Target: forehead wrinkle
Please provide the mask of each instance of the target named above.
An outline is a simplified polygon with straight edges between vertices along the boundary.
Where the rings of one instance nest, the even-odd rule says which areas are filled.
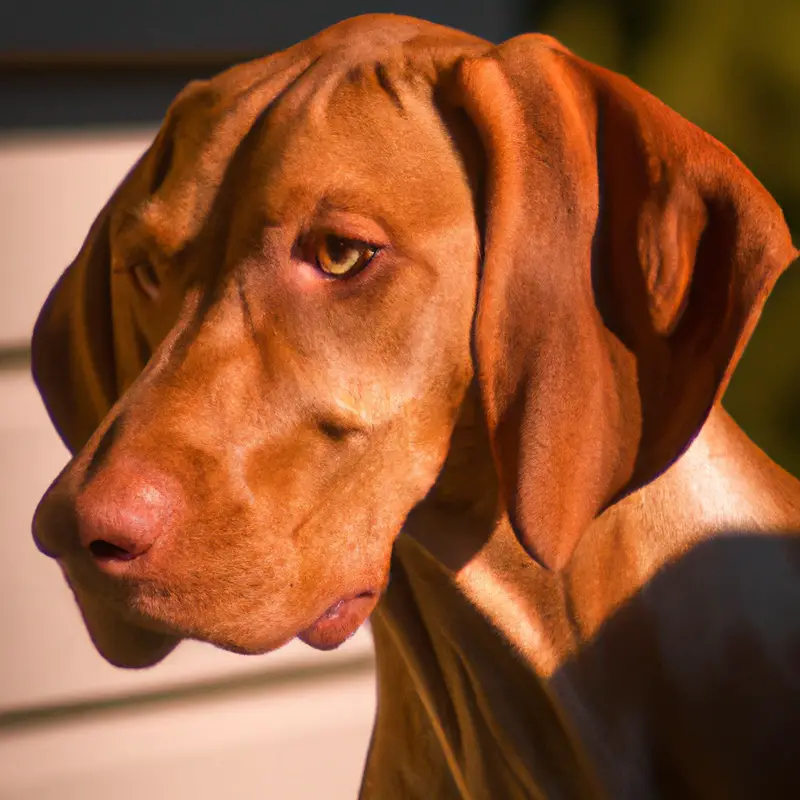
[[[319,52],[314,62],[294,85],[291,92],[285,92],[273,112],[273,117],[290,126],[302,119],[325,125],[329,109],[347,87],[353,87],[383,95],[401,113],[405,111],[403,98],[409,91],[409,87],[422,87],[430,93],[442,66],[440,62],[441,54],[429,47],[413,47],[406,41],[390,40],[377,45],[373,42],[368,48],[359,40],[349,41]],[[455,50],[448,60],[454,60]]]
[[[363,51],[368,58],[364,59],[360,50],[350,45],[334,48],[318,56],[311,65],[290,88],[282,94],[271,113],[273,126],[283,129],[284,135],[303,124],[325,126],[328,121],[328,110],[343,87],[358,85],[372,89],[380,89],[400,107],[387,64],[395,62],[406,63],[400,46],[389,47],[391,54],[384,59],[376,58],[374,51]]]
[[[346,69],[344,64],[327,54],[318,58],[304,74],[303,79],[296,82],[291,91],[285,93],[276,106],[274,113],[276,123],[284,128],[295,127],[309,121],[315,124],[325,125],[325,111],[331,96],[336,90]]]
[[[407,98],[431,92],[436,76],[421,63],[419,58],[411,59],[406,51],[399,47],[395,47],[378,57],[374,54],[364,61],[351,65],[338,84],[336,95],[347,104],[350,95],[356,94],[359,105],[364,102],[363,94],[370,95],[373,102],[383,102],[389,111],[403,117],[408,115]]]

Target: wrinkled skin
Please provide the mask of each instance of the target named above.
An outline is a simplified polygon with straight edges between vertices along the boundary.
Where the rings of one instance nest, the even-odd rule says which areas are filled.
[[[373,16],[344,22],[287,51],[188,87],[174,103],[152,147],[110,201],[41,312],[32,343],[34,375],[57,429],[75,455],[36,510],[33,533],[41,550],[59,560],[100,653],[117,665],[151,665],[187,636],[248,654],[269,651],[296,637],[322,649],[337,646],[372,614],[378,665],[378,715],[361,794],[382,800],[482,797],[798,796],[792,747],[800,698],[800,594],[797,577],[800,488],[741,433],[718,403],[776,278],[797,255],[777,204],[730,152],[628,81],[582,61],[548,37],[523,36],[499,46],[409,18]],[[363,243],[374,256],[359,272],[337,279],[323,273],[318,244],[329,236]]]

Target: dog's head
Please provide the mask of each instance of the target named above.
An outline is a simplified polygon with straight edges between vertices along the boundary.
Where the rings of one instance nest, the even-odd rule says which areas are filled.
[[[779,211],[767,193],[728,151],[624,79],[582,62],[547,37],[523,36],[497,48],[465,34],[401,17],[377,16],[344,22],[289,50],[190,86],[175,100],[155,141],[102,211],[78,257],[52,292],[35,327],[33,372],[57,429],[75,456],[40,503],[33,528],[40,548],[59,559],[97,647],[111,662],[128,665],[152,664],[185,636],[246,652],[268,651],[297,636],[318,647],[336,646],[367,618],[386,583],[392,546],[408,513],[436,484],[468,388],[476,375],[506,511],[524,547],[546,568],[562,568],[590,520],[616,498],[657,476],[686,447],[724,387],[772,284],[795,254]]]

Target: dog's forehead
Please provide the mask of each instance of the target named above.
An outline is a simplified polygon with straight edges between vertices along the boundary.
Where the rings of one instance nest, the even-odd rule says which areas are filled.
[[[177,251],[202,228],[226,177],[238,167],[243,175],[258,175],[263,186],[274,187],[265,199],[274,206],[290,195],[297,199],[304,190],[318,196],[335,183],[338,191],[363,196],[391,183],[405,187],[404,196],[420,192],[425,177],[429,186],[444,165],[436,156],[447,141],[434,109],[433,92],[437,75],[463,55],[485,49],[489,44],[475,37],[434,24],[391,15],[373,15],[343,22],[281,53],[233,67],[213,79],[189,85],[172,104],[161,130],[140,171],[136,214],[163,244],[165,251]],[[267,211],[281,215],[281,208]]]
[[[452,192],[459,193],[458,184],[466,185],[458,156],[432,98],[433,87],[416,74],[405,74],[394,64],[382,63],[356,66],[334,81],[315,84],[298,104],[290,94],[275,109],[274,119],[266,118],[255,134],[248,153],[242,155],[244,181],[236,183],[262,205],[265,216],[276,222],[308,211],[323,198],[333,205],[361,212],[402,219],[417,210],[425,223],[443,206],[449,206]]]

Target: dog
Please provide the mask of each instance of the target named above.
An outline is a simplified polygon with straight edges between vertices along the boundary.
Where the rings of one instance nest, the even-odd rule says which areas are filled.
[[[720,398],[778,276],[798,256],[778,205],[732,153],[630,81],[582,60],[547,35],[522,35],[496,47],[476,37],[410,18],[376,14],[343,22],[287,50],[189,85],[174,101],[155,140],[101,212],[80,252],[47,299],[32,336],[33,374],[54,424],[74,456],[40,502],[33,524],[36,544],[59,563],[98,651],[114,665],[152,666],[188,637],[246,654],[268,652],[297,637],[320,650],[338,646],[370,617],[377,655],[378,710],[362,786],[363,798],[513,798],[800,797],[796,736],[800,719],[800,484],[754,446],[721,407]]]

